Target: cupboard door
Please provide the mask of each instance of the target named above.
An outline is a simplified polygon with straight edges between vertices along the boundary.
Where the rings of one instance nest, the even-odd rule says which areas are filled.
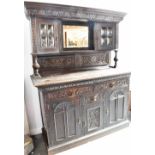
[[[60,37],[61,25],[60,21],[56,20],[46,20],[39,18],[38,20],[37,18],[36,25],[37,29],[36,30],[36,34],[37,38],[36,36],[37,44],[37,51],[40,53],[45,52],[43,53],[49,52],[47,53],[52,52],[59,52]]]
[[[82,101],[83,105],[83,109],[82,107],[83,110],[82,115],[83,113],[83,118],[82,125],[84,134],[86,134],[100,129],[103,128],[103,121],[104,123],[103,118],[104,120],[103,112],[104,102],[101,98],[101,95],[96,93],[96,94],[89,95],[85,97],[84,96]]]
[[[109,124],[114,124],[120,121],[122,121],[126,119],[127,119],[128,107],[128,92],[124,90],[114,90],[116,91],[112,92],[109,98],[109,101],[107,102],[109,110]]]
[[[95,32],[94,31],[95,43],[94,41],[95,46],[95,50],[110,50],[115,49],[117,45],[116,44],[116,24],[112,23],[96,23],[95,26],[94,30]]]
[[[56,144],[60,144],[66,141],[68,141],[78,137],[79,135],[80,137],[80,131],[79,114],[79,104],[71,101],[64,100],[64,101],[55,102],[53,105],[52,110],[52,114],[51,112],[52,118],[52,124],[54,125],[53,130],[54,135],[52,140],[54,145]]]

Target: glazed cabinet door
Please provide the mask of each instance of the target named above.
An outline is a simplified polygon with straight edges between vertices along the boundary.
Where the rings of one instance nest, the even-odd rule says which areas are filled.
[[[128,90],[122,89],[117,89],[119,90],[115,90],[109,93],[111,94],[108,97],[107,106],[108,110],[107,108],[108,113],[109,119],[108,118],[109,125],[117,123],[123,121],[127,119],[128,111]]]
[[[48,52],[49,54],[49,52],[53,53],[54,52],[58,52],[60,47],[59,48],[60,40],[60,34],[61,26],[61,22],[57,20],[49,20],[45,19],[47,20],[41,18],[37,18],[35,23],[36,25],[36,31],[34,36],[36,40],[36,44],[37,52],[40,53],[44,53]]]
[[[83,134],[87,134],[98,130],[103,128],[104,126],[104,104],[105,104],[104,100],[103,95],[98,93],[94,93],[94,94],[85,95],[82,99],[82,111],[83,119],[82,124]]]
[[[116,48],[117,44],[116,40],[117,42],[116,36],[117,38],[116,26],[117,28],[116,24],[112,23],[96,23],[95,25],[94,32],[95,30],[94,34],[95,40],[94,39],[95,49],[98,50],[111,50]]]
[[[65,99],[67,100],[59,101],[55,101],[55,102],[51,104],[51,110],[50,117],[52,118],[50,123],[51,127],[52,125],[50,133],[51,132],[52,145],[56,145],[73,139],[79,137],[80,133],[79,112],[79,105],[78,101],[74,100],[73,101],[71,100]]]

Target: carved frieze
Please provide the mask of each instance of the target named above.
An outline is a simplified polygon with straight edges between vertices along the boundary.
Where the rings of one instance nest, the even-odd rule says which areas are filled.
[[[104,65],[108,64],[109,58],[109,53],[100,53],[100,54],[86,55],[82,56],[83,64],[83,66],[98,65]]]
[[[64,98],[68,97],[66,98],[70,97],[70,98],[81,95],[82,94],[85,92],[87,92],[91,91],[91,87],[73,87],[73,88],[58,90],[60,91],[51,92],[53,93],[50,92],[46,95],[48,95],[48,99],[49,99],[55,100]]]
[[[74,66],[75,61],[73,56],[61,56],[59,57],[44,57],[38,58],[38,63],[40,64],[41,68],[52,67],[50,68],[59,67],[63,67]]]
[[[38,62],[43,72],[43,69],[50,68],[56,69],[57,67],[60,68],[72,68],[76,66],[77,67],[86,67],[93,66],[108,65],[109,61],[109,53],[97,53],[93,54],[87,54],[79,55],[81,54],[75,55],[58,56],[44,57],[38,57]],[[78,56],[78,60],[77,58]]]

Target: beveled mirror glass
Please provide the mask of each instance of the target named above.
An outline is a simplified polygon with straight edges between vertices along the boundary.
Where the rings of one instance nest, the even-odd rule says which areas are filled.
[[[88,48],[89,46],[89,35],[88,37],[89,33],[88,26],[71,25],[70,25],[63,25],[63,48]]]

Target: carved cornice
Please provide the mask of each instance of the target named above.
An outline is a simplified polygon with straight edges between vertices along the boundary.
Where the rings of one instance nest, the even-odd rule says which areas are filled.
[[[102,21],[115,22],[119,22],[124,19],[123,18],[125,15],[125,13],[120,12],[112,11],[97,9],[81,7],[76,6],[60,5],[44,3],[26,2],[25,1],[26,14],[28,18],[31,17],[35,16],[47,18],[54,18],[52,17],[59,18],[66,18],[83,19],[97,21]]]

